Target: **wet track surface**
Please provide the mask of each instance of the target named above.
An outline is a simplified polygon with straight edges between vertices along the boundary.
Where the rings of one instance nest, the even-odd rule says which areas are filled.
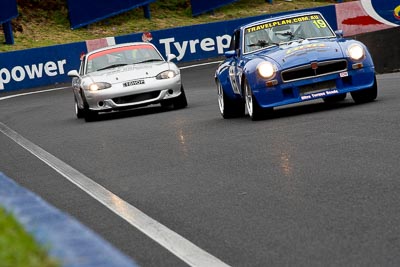
[[[219,114],[213,75],[216,64],[181,70],[189,105],[187,109],[166,111],[156,106],[103,116],[97,121],[88,123],[75,118],[73,111],[73,96],[69,89],[60,90],[12,98],[0,101],[0,122],[137,208],[225,263],[234,266],[340,266],[398,266],[400,262],[400,168],[399,164],[400,136],[400,95],[398,91],[399,73],[378,75],[379,96],[375,102],[356,106],[349,95],[345,101],[330,106],[318,101],[277,109],[271,119],[253,122],[247,117],[225,120]],[[125,221],[3,134],[0,134],[0,171],[92,229],[142,266],[187,266],[183,261]]]

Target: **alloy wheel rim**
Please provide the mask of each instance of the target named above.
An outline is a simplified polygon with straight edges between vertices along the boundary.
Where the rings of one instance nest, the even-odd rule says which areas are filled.
[[[249,86],[246,83],[245,88],[245,97],[246,107],[249,115],[252,116],[253,114],[253,108],[252,97]]]
[[[75,114],[78,115],[78,106],[76,101],[74,101],[74,104]]]
[[[222,115],[224,112],[224,106],[223,91],[221,85],[218,85],[218,100],[219,108]]]

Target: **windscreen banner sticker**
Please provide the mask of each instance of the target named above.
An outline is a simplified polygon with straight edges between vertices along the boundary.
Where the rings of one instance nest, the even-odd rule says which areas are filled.
[[[246,32],[249,33],[267,29],[279,26],[288,25],[306,21],[313,21],[316,27],[322,28],[327,27],[327,25],[323,19],[319,15],[315,14],[316,15],[310,15],[293,18],[279,20],[265,23],[250,27],[246,29]]]

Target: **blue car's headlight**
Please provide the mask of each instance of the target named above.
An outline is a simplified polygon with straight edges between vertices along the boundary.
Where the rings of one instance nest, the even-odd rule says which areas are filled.
[[[110,83],[102,82],[96,82],[98,83],[93,83],[89,85],[89,90],[92,91],[96,91],[106,89],[111,87],[112,85]]]
[[[268,79],[272,78],[275,74],[276,70],[275,66],[270,62],[266,61],[262,62],[257,66],[257,68],[258,74],[263,78]]]
[[[160,73],[156,76],[156,79],[167,79],[174,78],[178,73],[174,72],[176,71],[170,70],[166,70],[168,71],[164,71]]]
[[[354,45],[350,45],[347,50],[350,58],[355,61],[358,61],[364,58],[365,57],[365,53],[364,49],[361,45],[357,44],[352,44]]]

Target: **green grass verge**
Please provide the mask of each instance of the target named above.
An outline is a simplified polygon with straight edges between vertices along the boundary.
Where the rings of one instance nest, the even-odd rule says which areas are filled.
[[[151,19],[145,19],[142,8],[135,9],[80,29],[71,30],[68,18],[68,9],[65,0],[18,0],[18,6],[19,16],[12,21],[14,32],[15,45],[4,45],[4,35],[0,33],[0,51],[10,51],[68,43],[113,36],[117,36],[148,31],[220,21],[280,12],[292,10],[297,10],[327,5],[336,3],[336,0],[294,0],[290,2],[283,0],[274,0],[272,5],[263,0],[241,0],[217,9],[213,12],[194,17],[191,14],[190,0],[158,0],[150,5]]]
[[[46,250],[37,244],[33,237],[27,233],[21,225],[17,222],[13,216],[7,213],[4,209],[0,207],[0,266],[5,267],[56,267],[61,265],[56,260],[49,257]]]

